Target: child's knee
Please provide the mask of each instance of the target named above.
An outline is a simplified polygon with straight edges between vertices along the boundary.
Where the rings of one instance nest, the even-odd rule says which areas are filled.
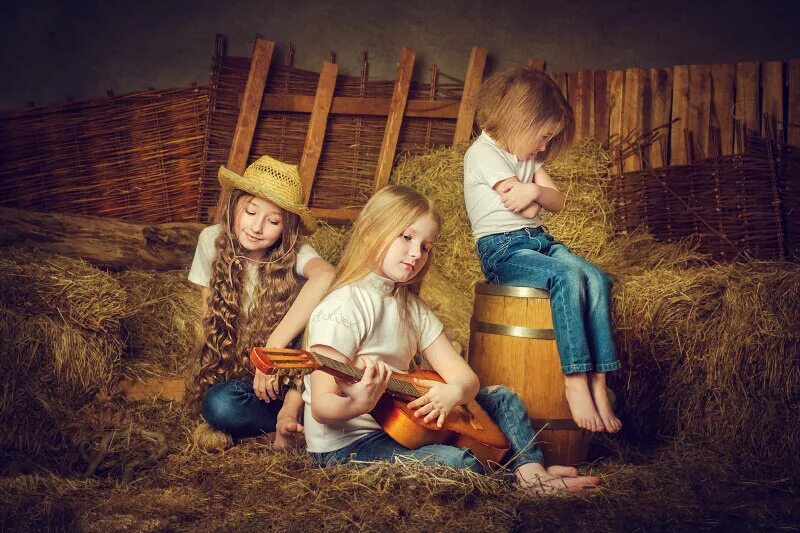
[[[579,266],[572,264],[565,264],[554,277],[555,282],[574,287],[584,287],[588,279],[587,275]]]
[[[223,430],[227,430],[238,417],[240,408],[232,394],[229,386],[221,386],[226,384],[218,384],[210,388],[203,397],[201,403],[202,415],[208,424],[217,429]]]

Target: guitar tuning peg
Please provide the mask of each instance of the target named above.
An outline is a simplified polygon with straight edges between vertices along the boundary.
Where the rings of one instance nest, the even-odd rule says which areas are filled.
[[[302,383],[302,379],[298,377],[296,377],[293,381],[295,387],[299,388],[300,387]]]
[[[288,376],[284,376],[282,381],[283,385],[288,385],[291,381],[291,380],[290,376],[286,375]]]

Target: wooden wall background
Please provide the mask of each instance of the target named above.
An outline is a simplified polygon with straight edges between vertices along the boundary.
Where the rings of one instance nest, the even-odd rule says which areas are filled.
[[[577,139],[592,138],[611,147],[618,156],[614,188],[619,204],[618,230],[621,234],[643,225],[664,241],[699,235],[703,247],[720,259],[732,259],[745,249],[754,257],[800,257],[800,239],[796,215],[800,205],[797,149],[800,145],[800,60],[709,65],[685,65],[654,69],[598,70],[551,74],[575,109]],[[137,222],[209,221],[218,194],[217,169],[229,158],[251,58],[227,56],[219,37],[209,85],[102,98],[35,109],[0,113],[0,205],[33,210],[116,217]],[[386,175],[396,153],[412,153],[449,144],[469,133],[459,121],[460,109],[483,75],[483,63],[470,56],[466,84],[432,69],[427,84],[410,79],[413,51],[405,73],[398,67],[398,81],[369,80],[366,52],[360,77],[337,76],[334,62],[323,62],[320,73],[294,68],[291,56],[270,66],[249,152],[244,155],[249,162],[265,152],[292,163],[302,163],[308,130],[321,127],[311,121],[318,90],[327,87],[333,102],[322,124],[324,141],[315,156],[310,203],[318,213],[342,220],[341,211],[353,212],[368,199],[379,175]],[[387,115],[401,76],[406,76],[408,104],[395,125]],[[386,154],[384,137],[390,126],[396,130],[396,148]],[[531,66],[544,69],[543,60],[531,59]],[[407,48],[398,63],[409,60]]]

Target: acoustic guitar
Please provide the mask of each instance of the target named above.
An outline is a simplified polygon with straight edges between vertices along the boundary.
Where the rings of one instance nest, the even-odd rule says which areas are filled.
[[[434,423],[425,423],[421,417],[414,417],[414,410],[406,408],[407,403],[424,395],[428,389],[413,383],[414,378],[445,381],[434,371],[418,370],[405,374],[394,373],[389,381],[386,391],[370,414],[390,437],[406,448],[414,449],[431,444],[445,444],[469,449],[482,464],[488,467],[498,465],[511,446],[500,428],[474,400],[465,405],[457,406],[446,418],[441,429]],[[363,375],[363,370],[319,354],[303,350],[262,348],[256,347],[251,352],[250,358],[254,366],[264,373],[278,376],[287,382],[317,369],[348,382],[358,382]]]

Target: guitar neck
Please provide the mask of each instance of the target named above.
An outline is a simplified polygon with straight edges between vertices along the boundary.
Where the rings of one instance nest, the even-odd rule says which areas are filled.
[[[342,376],[354,382],[358,381],[362,378],[364,371],[353,366],[314,352],[313,356],[321,366],[319,370],[342,377]],[[394,378],[390,378],[387,387],[387,392],[397,395],[413,398],[421,397],[423,393],[411,384],[405,381]]]

